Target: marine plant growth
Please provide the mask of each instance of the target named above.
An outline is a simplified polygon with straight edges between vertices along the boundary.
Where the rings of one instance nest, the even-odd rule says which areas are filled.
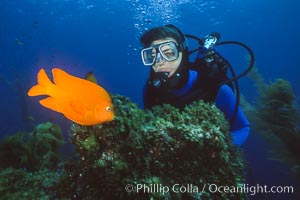
[[[138,192],[137,184],[142,184],[148,187],[155,186],[171,186],[175,184],[186,185],[191,184],[200,188],[205,184],[212,183],[219,185],[240,185],[243,181],[243,162],[237,149],[232,144],[227,124],[222,113],[213,105],[200,101],[180,110],[169,105],[159,106],[145,112],[141,110],[126,97],[118,96],[113,96],[113,102],[116,116],[115,120],[106,124],[90,127],[82,126],[74,124],[71,129],[73,134],[72,141],[75,145],[79,154],[80,162],[77,167],[72,167],[72,173],[63,181],[70,184],[70,194],[80,199],[147,199],[151,198],[160,199],[184,199],[201,196],[201,199],[227,199],[236,198],[242,194],[226,193],[211,194],[207,192],[197,191],[182,193],[171,192],[164,195],[160,192]],[[126,192],[124,188],[127,184],[131,184],[134,192]]]
[[[207,184],[238,186],[244,182],[243,173],[244,163],[238,149],[232,144],[227,124],[222,113],[212,104],[208,104],[201,101],[192,104],[181,110],[168,105],[158,106],[146,111],[141,110],[126,97],[115,95],[112,97],[116,116],[114,121],[95,126],[85,126],[73,124],[71,128],[71,141],[74,145],[77,152],[74,158],[68,161],[60,162],[58,149],[62,143],[61,131],[56,125],[49,123],[40,124],[31,133],[20,133],[5,139],[1,144],[0,199],[41,199],[144,199],[243,199],[243,193],[211,193],[207,190],[202,191],[202,187]],[[185,192],[171,192],[166,193],[153,189],[147,190],[147,188],[166,186],[171,187],[178,183],[177,190],[181,187],[186,188]],[[126,192],[125,188],[129,183],[133,192]],[[143,185],[144,190],[138,192],[138,184]],[[14,158],[5,162],[6,157]]]
[[[47,168],[54,169],[61,160],[60,148],[64,142],[61,130],[59,126],[49,122],[38,124],[32,132],[20,132],[13,135],[7,137],[2,140],[0,144],[0,169],[9,167],[18,168],[24,168],[29,171],[35,171],[43,168]]]
[[[258,92],[257,104],[252,108],[252,112],[249,115],[253,124],[258,132],[262,134],[266,140],[272,143],[274,148],[274,155],[272,155],[272,159],[280,160],[287,163],[292,166],[292,170],[295,174],[298,180],[300,181],[300,159],[299,155],[300,149],[300,131],[299,127],[300,121],[299,104],[296,100],[294,92],[290,83],[286,80],[282,79],[278,79],[269,84],[266,83],[256,68],[250,73],[250,77],[253,80]]]
[[[61,161],[61,157],[60,148],[64,142],[62,135],[62,132],[59,126],[49,122],[45,122],[36,126],[34,130],[30,132],[21,132],[7,137],[2,140],[0,144],[0,199],[6,200],[8,199],[12,200],[27,199],[54,199],[61,177],[64,171],[58,168]]]

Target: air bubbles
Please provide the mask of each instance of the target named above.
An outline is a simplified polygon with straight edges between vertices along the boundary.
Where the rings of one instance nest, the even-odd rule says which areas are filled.
[[[176,23],[177,20],[180,16],[178,12],[178,5],[177,0],[161,1],[163,0],[149,0],[145,2],[137,1],[134,4],[135,14],[134,19],[135,17],[136,22],[134,25],[137,30],[138,35],[141,35],[143,32],[151,27],[163,24]]]

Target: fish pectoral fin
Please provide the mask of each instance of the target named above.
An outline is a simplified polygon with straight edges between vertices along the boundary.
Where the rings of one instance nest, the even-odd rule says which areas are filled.
[[[61,113],[62,112],[60,107],[55,100],[56,99],[52,97],[48,97],[48,98],[43,99],[39,101],[41,105],[43,105],[45,107],[50,109]]]
[[[73,112],[74,112],[81,116],[84,116],[85,112],[86,109],[84,105],[76,101],[70,101],[70,106]]]
[[[81,104],[78,102],[74,100],[69,102],[69,107],[68,112],[64,113],[65,117],[79,124],[83,125],[87,125],[89,123],[85,120],[87,120],[85,117],[85,110],[86,110],[83,104]]]
[[[76,113],[72,112],[74,113],[65,113],[64,116],[70,120],[76,123],[83,125],[86,125],[81,121],[83,121],[81,117],[82,116],[80,116]]]

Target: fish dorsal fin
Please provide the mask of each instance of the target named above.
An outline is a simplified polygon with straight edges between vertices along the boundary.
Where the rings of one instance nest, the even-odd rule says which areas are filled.
[[[91,71],[87,73],[85,77],[85,79],[97,84],[98,86],[98,83],[93,71]]]
[[[52,71],[53,76],[53,80],[56,85],[67,84],[72,84],[73,80],[74,82],[74,77],[66,72],[58,68],[53,68]]]

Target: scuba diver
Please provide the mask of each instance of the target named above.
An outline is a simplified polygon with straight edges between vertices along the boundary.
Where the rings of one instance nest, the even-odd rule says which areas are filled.
[[[191,35],[184,35],[178,28],[170,24],[163,26],[156,27],[147,31],[141,36],[140,41],[143,46],[141,53],[142,60],[144,65],[151,67],[149,77],[144,88],[144,108],[148,109],[155,105],[170,104],[178,108],[182,108],[196,100],[202,99],[206,102],[215,102],[216,106],[223,112],[226,118],[230,123],[230,130],[233,140],[233,144],[239,146],[245,142],[249,134],[250,128],[250,124],[246,117],[239,106],[239,90],[237,80],[249,72],[253,65],[254,60],[254,56],[252,52],[247,46],[237,42],[226,42],[241,45],[248,50],[252,59],[248,68],[243,74],[236,76],[231,66],[227,60],[216,51],[215,46],[223,43],[219,42],[220,36],[218,33],[213,33],[201,39]],[[199,46],[195,50],[189,51],[187,42],[187,38],[195,39],[199,42]],[[193,62],[190,61],[191,55],[197,51],[197,56]],[[229,78],[227,74],[229,69],[233,77]]]

